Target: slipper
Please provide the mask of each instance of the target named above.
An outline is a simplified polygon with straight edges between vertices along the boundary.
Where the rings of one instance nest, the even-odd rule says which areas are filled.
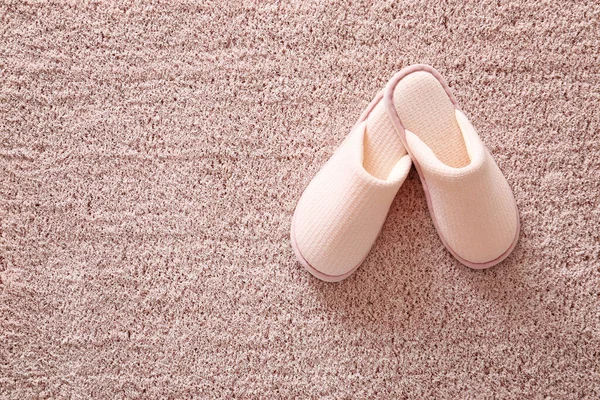
[[[380,232],[394,197],[404,181],[411,167],[411,161],[388,116],[381,92],[370,104],[346,138],[304,191],[298,203],[292,220],[291,235],[292,246],[299,261],[311,274],[325,281],[337,282],[351,275],[365,259]]]
[[[464,265],[477,269],[488,268],[504,260],[516,246],[520,227],[517,206],[511,189],[491,155],[464,113],[460,110],[447,84],[436,70],[426,65],[415,65],[403,69],[392,78],[386,87],[384,99],[390,117],[421,178],[431,216],[440,237],[447,249]]]

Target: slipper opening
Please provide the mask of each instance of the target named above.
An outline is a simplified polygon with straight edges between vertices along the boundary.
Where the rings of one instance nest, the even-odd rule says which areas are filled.
[[[400,80],[394,90],[394,105],[405,129],[413,133],[430,148],[438,159],[443,163],[454,168],[460,168],[469,165],[471,161],[465,143],[464,138],[456,118],[455,107],[439,80],[432,74],[426,71],[417,71],[409,74]]]
[[[388,116],[384,102],[380,101],[371,112],[368,116],[364,138],[363,155],[363,168],[370,174],[376,178],[383,180],[387,180],[392,179],[393,172],[399,161],[407,154],[400,138],[396,132],[389,116]]]

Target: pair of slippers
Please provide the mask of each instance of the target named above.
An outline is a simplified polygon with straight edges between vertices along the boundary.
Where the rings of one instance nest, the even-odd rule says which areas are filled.
[[[488,150],[465,115],[459,108],[446,82],[436,70],[426,65],[413,65],[398,72],[370,104],[346,138],[304,191],[295,210],[291,231],[292,246],[299,261],[314,276],[329,282],[339,281],[351,275],[363,262],[379,234],[394,198],[414,163],[420,177],[434,224],[441,240],[450,253],[466,266],[476,269],[488,268],[504,260],[515,247],[519,233],[519,220],[517,206],[510,187]]]

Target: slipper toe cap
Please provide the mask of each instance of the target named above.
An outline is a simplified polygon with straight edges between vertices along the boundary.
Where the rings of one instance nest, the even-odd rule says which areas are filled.
[[[303,193],[294,214],[291,236],[293,246],[299,261],[312,273],[323,280],[334,281],[343,279],[354,271],[364,260],[380,232],[392,201],[411,167],[409,155],[402,157],[390,175],[390,179],[386,181],[380,180],[368,175],[354,155],[354,151],[348,151],[348,147],[358,146],[363,137],[358,134],[353,138],[349,138],[315,177]]]

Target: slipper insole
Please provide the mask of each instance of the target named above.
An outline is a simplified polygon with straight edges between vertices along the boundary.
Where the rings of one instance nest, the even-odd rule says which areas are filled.
[[[456,168],[464,167],[470,163],[470,158],[466,149],[463,136],[456,119],[455,108],[444,88],[435,76],[426,71],[418,71],[409,74],[400,80],[394,90],[394,104],[400,120],[405,128],[416,135],[430,148],[440,161],[449,166]]]
[[[407,154],[398,134],[395,129],[386,111],[385,105],[382,99],[370,113],[367,119],[367,125],[364,140],[363,166],[367,172],[379,179],[384,180],[388,178],[390,172],[402,157]]]

